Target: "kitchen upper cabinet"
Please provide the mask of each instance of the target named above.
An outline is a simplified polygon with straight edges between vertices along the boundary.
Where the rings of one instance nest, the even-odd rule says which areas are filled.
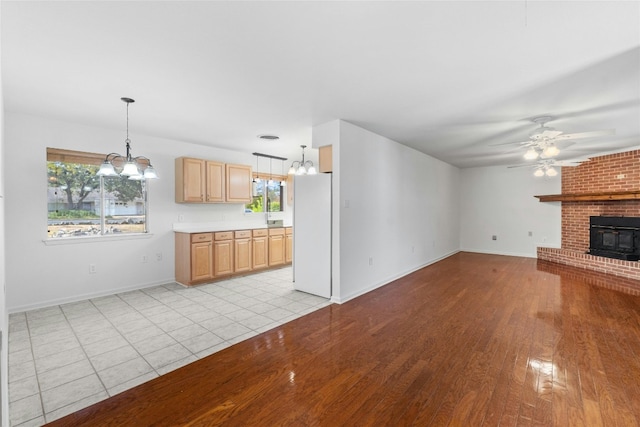
[[[279,228],[275,229],[269,229],[269,240],[268,244],[269,262],[269,266],[281,265],[285,263],[285,232],[284,228]]]
[[[180,157],[175,160],[175,202],[180,203],[250,203],[252,199],[251,195],[252,185],[252,170],[250,165],[227,164],[217,161]]]
[[[226,164],[226,201],[234,203],[250,203],[252,200],[252,171],[251,166],[232,164]]]
[[[175,160],[175,201],[178,203],[201,203],[205,201],[205,191],[206,183],[205,178],[206,174],[205,169],[205,161],[200,159],[182,157]]]
[[[206,169],[206,201],[211,203],[218,202],[225,202],[225,192],[226,188],[225,183],[225,164],[220,162],[212,161],[205,161]]]
[[[332,163],[332,145],[328,145],[319,148],[319,172],[324,173],[328,173],[333,171]]]

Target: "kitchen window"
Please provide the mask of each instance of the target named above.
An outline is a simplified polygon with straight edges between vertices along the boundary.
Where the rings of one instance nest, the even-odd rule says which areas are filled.
[[[261,179],[256,183],[257,176],[255,173],[254,175],[252,202],[245,205],[245,212],[279,212],[284,211],[284,186],[281,185],[281,180],[285,180],[286,177],[273,176],[272,179]]]
[[[93,237],[147,233],[147,186],[145,180],[131,180],[126,177],[116,176],[112,177],[98,176],[97,172],[106,155],[51,148],[47,148],[47,235],[49,240],[83,237]]]

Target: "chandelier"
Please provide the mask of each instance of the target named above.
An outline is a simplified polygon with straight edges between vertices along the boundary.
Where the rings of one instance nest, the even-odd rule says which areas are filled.
[[[119,175],[125,177],[131,180],[154,179],[159,178],[148,157],[141,156],[133,157],[131,153],[129,134],[129,112],[128,114],[129,104],[136,102],[130,98],[123,97],[121,100],[126,103],[126,114],[127,120],[125,145],[126,143],[126,156],[116,153],[111,153],[106,156],[97,174],[99,176],[115,176]],[[121,169],[120,173],[116,172],[116,168]]]
[[[308,160],[305,163],[304,154],[304,150],[306,147],[306,145],[301,145],[302,151],[302,161],[293,161],[293,162],[288,172],[289,175],[315,175],[317,172],[314,166],[312,161]]]

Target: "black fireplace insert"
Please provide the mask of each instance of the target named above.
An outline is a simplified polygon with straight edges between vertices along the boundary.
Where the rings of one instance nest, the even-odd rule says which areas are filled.
[[[622,217],[600,216],[590,216],[590,244],[589,253],[593,255],[625,260],[636,261],[640,260],[640,217]]]

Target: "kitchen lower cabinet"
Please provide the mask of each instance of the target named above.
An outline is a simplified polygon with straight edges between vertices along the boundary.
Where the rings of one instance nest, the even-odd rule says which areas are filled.
[[[266,268],[269,266],[268,261],[268,229],[261,229],[259,230],[253,230],[252,249],[253,260],[252,261],[252,266],[253,270]]]
[[[251,271],[252,267],[252,249],[252,230],[244,230],[242,231],[235,231],[234,236],[234,253],[235,257],[234,261],[234,272],[238,273]]]
[[[269,266],[273,266],[282,265],[285,263],[285,232],[284,228],[276,228],[274,229],[269,229],[269,240],[268,244],[269,262]]]
[[[285,230],[285,263],[288,264],[292,263],[293,255],[293,240],[292,227],[286,227]]]
[[[195,285],[239,275],[262,271],[271,267],[276,267],[291,263],[292,257],[292,232],[291,227],[281,228],[195,233],[175,232],[175,268],[176,282],[185,285]]]
[[[234,270],[233,260],[234,248],[233,232],[215,232],[214,235],[213,262],[214,268],[214,277],[218,277],[232,274]]]
[[[175,233],[175,244],[176,248],[175,267],[176,281],[183,284],[191,284],[195,282],[201,282],[213,279],[213,250],[212,233],[197,233],[193,234],[181,233]]]

